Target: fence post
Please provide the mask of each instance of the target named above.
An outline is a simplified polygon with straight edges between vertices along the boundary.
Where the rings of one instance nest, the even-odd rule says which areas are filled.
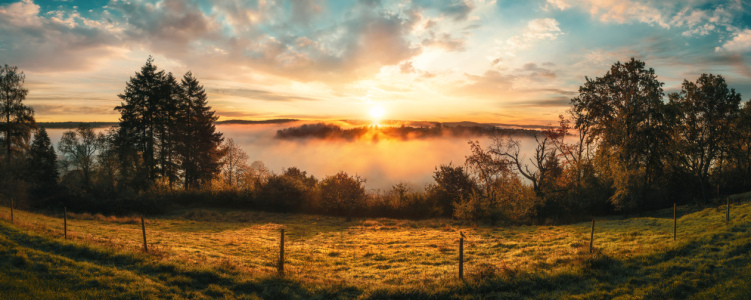
[[[67,241],[67,207],[64,207],[64,237]]]
[[[594,253],[593,252],[593,242],[595,226],[595,219],[593,219],[592,222],[591,234],[590,241],[590,248],[589,246],[590,254]]]
[[[13,214],[14,208],[14,202],[13,198],[10,198],[11,202],[10,210],[11,214],[11,222],[15,221],[14,220],[14,212]]]
[[[279,276],[284,276],[284,231],[283,227],[280,231],[280,253],[278,267],[278,272]]]
[[[727,206],[726,215],[726,222],[730,223],[729,222],[730,204],[729,196],[725,198],[727,199],[727,201],[726,208]]]
[[[460,236],[459,245],[459,278],[463,280],[463,239],[465,238],[461,237]]]
[[[144,252],[148,252],[146,235],[145,226],[145,224],[143,216],[141,216],[142,229],[143,237],[143,244]]]
[[[674,203],[674,241],[676,240],[677,224],[677,220],[676,207],[676,203]]]

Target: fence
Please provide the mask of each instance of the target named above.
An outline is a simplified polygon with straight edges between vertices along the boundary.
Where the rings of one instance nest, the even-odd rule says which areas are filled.
[[[394,284],[412,283],[424,280],[453,280],[469,276],[486,276],[531,267],[536,268],[573,262],[604,250],[617,256],[620,246],[632,249],[645,241],[638,239],[640,235],[654,234],[665,236],[660,245],[669,245],[669,223],[661,223],[662,228],[655,230],[652,224],[642,228],[612,230],[614,220],[592,221],[591,229],[577,225],[549,227],[487,228],[459,227],[447,220],[409,221],[379,219],[348,223],[339,220],[348,227],[322,232],[331,224],[315,225],[316,221],[331,222],[326,217],[304,216],[284,216],[289,219],[308,218],[289,228],[274,224],[257,222],[251,226],[242,223],[229,229],[211,228],[212,223],[198,223],[187,220],[130,218],[94,217],[87,221],[82,215],[69,214],[65,208],[61,218],[19,211],[10,201],[10,221],[43,234],[130,250],[138,249],[156,256],[176,256],[190,263],[205,263],[260,274],[275,274],[321,281],[345,280],[367,286],[378,281]],[[618,247],[598,244],[598,237],[605,231],[610,238],[623,236]],[[677,240],[678,224],[677,206],[673,205],[673,241]],[[725,220],[729,223],[731,205],[728,197],[725,210]],[[544,246],[545,241],[560,240],[560,242]],[[459,229],[473,232],[465,237]],[[204,226],[198,230],[191,226]],[[212,225],[228,227],[217,223]],[[585,246],[589,242],[589,252]]]

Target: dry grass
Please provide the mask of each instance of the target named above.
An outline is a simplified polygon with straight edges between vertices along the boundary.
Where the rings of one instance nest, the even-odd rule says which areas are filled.
[[[465,233],[465,268],[469,278],[512,277],[520,271],[547,274],[559,273],[590,261],[589,246],[590,222],[563,226],[486,227],[469,225],[450,220],[411,221],[388,219],[371,219],[348,222],[340,218],[313,216],[213,210],[188,210],[156,218],[148,218],[146,226],[150,253],[156,260],[201,266],[216,267],[259,276],[275,274],[279,247],[279,229],[284,228],[286,232],[286,270],[288,277],[314,284],[345,284],[361,287],[395,288],[408,286],[419,287],[456,282],[459,230]],[[628,219],[615,218],[597,219],[595,241],[596,253],[625,259],[659,251],[666,251],[674,248],[672,209],[656,212],[650,216]],[[114,217],[84,214],[68,214],[68,236],[70,240],[130,251],[140,251],[142,246],[140,217]],[[694,234],[705,234],[727,230],[723,207],[704,208],[680,207],[679,212],[678,242],[692,239]],[[49,236],[62,238],[63,223],[60,217],[15,211],[16,225]],[[749,222],[749,202],[734,204],[731,214],[734,222]],[[0,213],[1,218],[9,219],[9,208],[2,207]]]

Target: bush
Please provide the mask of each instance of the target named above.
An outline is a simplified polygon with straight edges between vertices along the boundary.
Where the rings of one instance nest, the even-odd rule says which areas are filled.
[[[515,224],[529,222],[534,216],[534,209],[538,202],[533,190],[529,187],[524,185],[518,177],[511,177],[493,184],[495,185],[486,195],[479,192],[473,192],[468,196],[461,199],[461,201],[455,204],[454,216],[457,218],[479,222],[487,222],[494,226],[499,222]]]
[[[441,215],[448,217],[452,216],[454,207],[456,202],[463,198],[468,198],[473,192],[477,190],[476,184],[462,166],[455,166],[450,165],[442,165],[434,171],[434,176],[435,184],[429,185],[426,192],[431,200],[440,210]]]
[[[365,200],[365,191],[362,184],[366,181],[358,176],[350,176],[345,172],[341,171],[335,175],[326,177],[320,184],[319,191],[319,196],[317,205],[322,212],[335,215],[346,216],[350,219],[356,213],[364,208]]]

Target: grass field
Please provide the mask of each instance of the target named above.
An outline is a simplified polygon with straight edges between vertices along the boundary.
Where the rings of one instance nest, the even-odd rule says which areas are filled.
[[[673,209],[625,218],[616,217],[597,219],[595,235],[595,254],[589,254],[590,222],[561,226],[488,227],[467,225],[449,220],[410,221],[387,219],[346,220],[332,217],[209,210],[187,210],[146,220],[149,254],[142,253],[140,218],[70,215],[68,221],[68,241],[63,239],[62,216],[48,216],[15,210],[15,222],[9,222],[9,208],[0,208],[0,298],[97,298],[106,297],[129,298],[429,298],[515,297],[600,299],[605,298],[751,298],[751,222],[749,195],[736,195],[731,210],[731,223],[725,223],[725,207],[678,207],[678,241],[673,241]],[[281,227],[285,229],[286,278],[275,277]],[[459,231],[465,233],[465,281],[457,279]]]

